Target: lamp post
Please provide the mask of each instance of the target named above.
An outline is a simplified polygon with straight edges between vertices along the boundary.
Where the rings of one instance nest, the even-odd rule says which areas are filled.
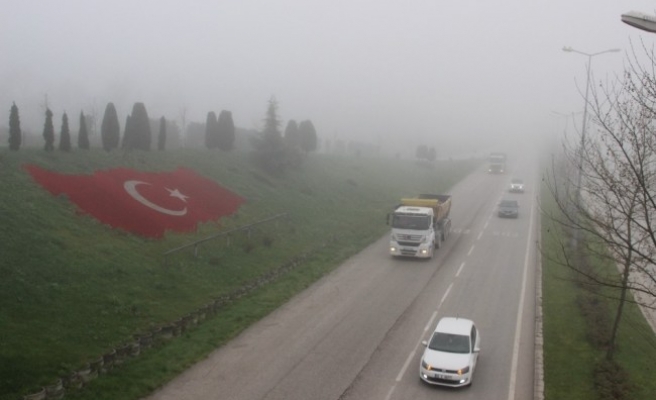
[[[647,32],[656,33],[656,16],[647,14],[641,12],[635,11],[631,11],[621,15],[621,19],[624,23],[639,29]]]
[[[583,155],[585,143],[588,100],[590,82],[591,74],[590,75],[592,58],[602,54],[622,51],[619,49],[610,49],[594,53],[587,53],[576,50],[570,47],[563,47],[562,51],[577,53],[588,57],[588,60],[586,74],[586,84],[582,125],[581,128],[581,141],[578,158],[578,170],[577,181],[575,205],[576,207],[580,207],[581,199],[581,189],[583,162]],[[579,230],[577,229],[574,236],[574,245],[577,244],[579,234]],[[576,215],[578,216],[578,211]]]

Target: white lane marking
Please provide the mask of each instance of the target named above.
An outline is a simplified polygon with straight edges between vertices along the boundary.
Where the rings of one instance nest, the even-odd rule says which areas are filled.
[[[415,348],[410,354],[406,360],[402,368],[396,378],[396,382],[400,382],[407,369],[408,368],[410,363],[414,357],[415,356],[417,347],[415,347]]]
[[[396,386],[394,384],[389,391],[386,397],[385,396],[385,400],[389,400],[391,397],[394,391]]]
[[[484,231],[481,231],[478,236],[477,239],[478,240],[480,240],[482,236],[483,232]]]
[[[467,256],[471,255],[471,254],[473,251],[475,246],[473,244],[467,254]]]
[[[437,311],[434,311],[430,319],[426,325],[424,329],[424,332],[426,332],[431,326],[434,320],[437,315]]]
[[[457,272],[455,276],[456,277],[458,277],[463,269],[465,265],[465,261],[464,263],[463,261]]]
[[[450,283],[450,284],[442,298],[438,306],[437,310],[439,310],[443,303],[447,297],[449,293],[453,286],[453,283]]]
[[[484,224],[483,230],[487,229],[490,219],[487,220],[489,221],[486,221],[485,226]]]
[[[419,347],[422,344],[423,332],[419,339],[414,348],[409,355],[400,371],[396,378],[396,382],[400,382],[403,376],[406,372]],[[432,315],[424,330],[424,332],[428,330],[432,326],[433,322],[437,315],[441,307],[451,290],[453,283],[451,283],[447,289],[436,309]],[[388,394],[390,397],[394,389],[394,385]]]
[[[526,291],[530,248],[531,238],[533,234],[534,204],[532,202],[531,209],[529,227],[529,231],[526,244],[524,265],[523,269],[522,284],[520,296],[520,300],[517,314],[515,334],[509,386],[508,400],[515,400],[515,389],[517,376],[520,336],[521,338],[521,318],[523,313],[525,296]]]

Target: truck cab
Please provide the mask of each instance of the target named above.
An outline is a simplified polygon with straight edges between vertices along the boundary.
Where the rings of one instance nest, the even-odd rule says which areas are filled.
[[[501,174],[505,173],[506,167],[507,157],[505,153],[496,152],[490,154],[489,159],[489,163],[488,172],[492,174]]]
[[[391,214],[388,221],[391,226],[390,250],[390,254],[394,256],[404,256],[424,258],[432,258],[434,250],[436,246],[435,221],[434,210],[429,207],[400,206]]]

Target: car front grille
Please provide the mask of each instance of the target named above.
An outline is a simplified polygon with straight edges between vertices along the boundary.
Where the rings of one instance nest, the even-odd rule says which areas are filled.
[[[427,377],[426,379],[431,382],[433,382],[448,385],[455,385],[459,384],[459,381],[457,380],[444,379],[435,377]]]
[[[459,372],[456,370],[449,370],[437,368],[431,368],[430,372],[431,371],[435,371],[437,372],[444,373],[456,374]]]

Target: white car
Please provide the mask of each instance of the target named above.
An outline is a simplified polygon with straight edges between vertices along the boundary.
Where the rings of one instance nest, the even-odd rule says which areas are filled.
[[[421,379],[430,384],[457,387],[471,385],[480,349],[480,334],[472,320],[467,319],[450,317],[443,317],[438,323],[429,341],[421,342],[426,348],[421,359],[419,374]]]
[[[509,190],[510,192],[519,193],[523,193],[524,191],[524,184],[522,180],[517,178],[515,178],[511,180],[511,182]]]

